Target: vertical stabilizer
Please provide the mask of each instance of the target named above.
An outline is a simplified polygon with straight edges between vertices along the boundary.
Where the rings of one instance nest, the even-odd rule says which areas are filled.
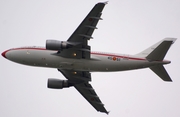
[[[166,38],[164,39],[150,47],[140,53],[136,54],[136,56],[143,57],[147,58],[147,59],[152,61],[155,60],[159,60],[159,61],[164,59],[165,56],[171,45],[172,44],[176,41],[176,38]]]

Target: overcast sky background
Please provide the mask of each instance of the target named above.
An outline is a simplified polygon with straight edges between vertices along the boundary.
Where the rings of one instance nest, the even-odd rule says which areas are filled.
[[[89,42],[93,51],[101,51],[117,53],[135,54],[143,50],[166,37],[171,37],[180,38],[180,0],[109,0],[109,3],[104,7],[102,18],[104,19],[98,23],[98,28],[93,35],[94,39]],[[180,80],[179,75],[180,57],[179,53],[180,49],[180,40],[177,40],[170,49],[165,59],[172,60],[171,64],[165,66],[173,81],[172,83],[164,82],[149,69],[122,72],[100,73],[92,73],[92,81],[91,83],[101,100],[105,105],[106,109],[110,111],[109,117],[121,116],[124,117],[180,117]],[[64,76],[55,69],[33,67],[21,65],[10,61],[2,57],[0,57],[0,105],[0,117],[56,117],[83,116],[90,117],[94,116],[103,117],[107,116],[106,114],[97,112],[73,87],[68,89],[58,90],[47,89],[47,78],[54,78],[65,79]],[[78,0],[74,1],[66,0],[31,0],[27,1],[21,0],[0,0],[0,53],[10,48],[35,45],[40,46],[45,46],[46,39],[50,39],[67,40],[88,13],[99,0]]]

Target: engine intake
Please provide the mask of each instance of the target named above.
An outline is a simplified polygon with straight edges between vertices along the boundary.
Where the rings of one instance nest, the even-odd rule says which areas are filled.
[[[70,84],[68,80],[63,80],[51,78],[49,78],[48,81],[47,86],[48,88],[57,89],[68,88],[69,87],[74,85],[71,83]]]
[[[66,49],[72,46],[73,45],[67,44],[69,43],[65,41],[51,40],[46,40],[46,49],[51,50],[57,50]]]

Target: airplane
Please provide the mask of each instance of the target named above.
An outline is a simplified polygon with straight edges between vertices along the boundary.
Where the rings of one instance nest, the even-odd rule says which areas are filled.
[[[109,113],[105,108],[103,104],[90,83],[91,79],[91,72],[110,72],[130,70],[140,69],[145,68],[149,68],[163,80],[166,81],[172,81],[172,80],[163,66],[172,62],[168,60],[164,60],[164,58],[171,45],[176,41],[176,38],[166,38],[162,40],[141,52],[137,54],[133,55],[116,54],[112,53],[99,52],[95,52],[91,51],[91,47],[88,44],[88,40],[93,39],[92,35],[94,31],[97,27],[96,26],[99,20],[102,20],[101,15],[102,15],[102,11],[107,2],[102,2],[96,4],[82,22],[72,34],[67,41],[51,40],[46,40],[46,47],[30,46],[26,47],[14,48],[4,51],[2,54],[3,57],[14,62],[26,65],[38,67],[42,67],[55,68],[65,76],[67,80],[65,80],[50,78],[48,80],[47,87],[54,89],[60,89],[72,87],[75,87],[84,98],[98,111],[103,112],[107,114]]]

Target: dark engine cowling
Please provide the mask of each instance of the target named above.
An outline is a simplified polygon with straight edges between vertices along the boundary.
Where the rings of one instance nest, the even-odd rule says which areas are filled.
[[[72,86],[74,85],[68,82],[70,81],[66,80],[63,80],[50,78],[48,80],[47,86],[48,88],[57,89],[67,88],[71,86]]]
[[[69,43],[65,41],[51,40],[46,40],[46,49],[51,50],[57,50],[66,49],[72,46],[69,44],[67,44]]]

